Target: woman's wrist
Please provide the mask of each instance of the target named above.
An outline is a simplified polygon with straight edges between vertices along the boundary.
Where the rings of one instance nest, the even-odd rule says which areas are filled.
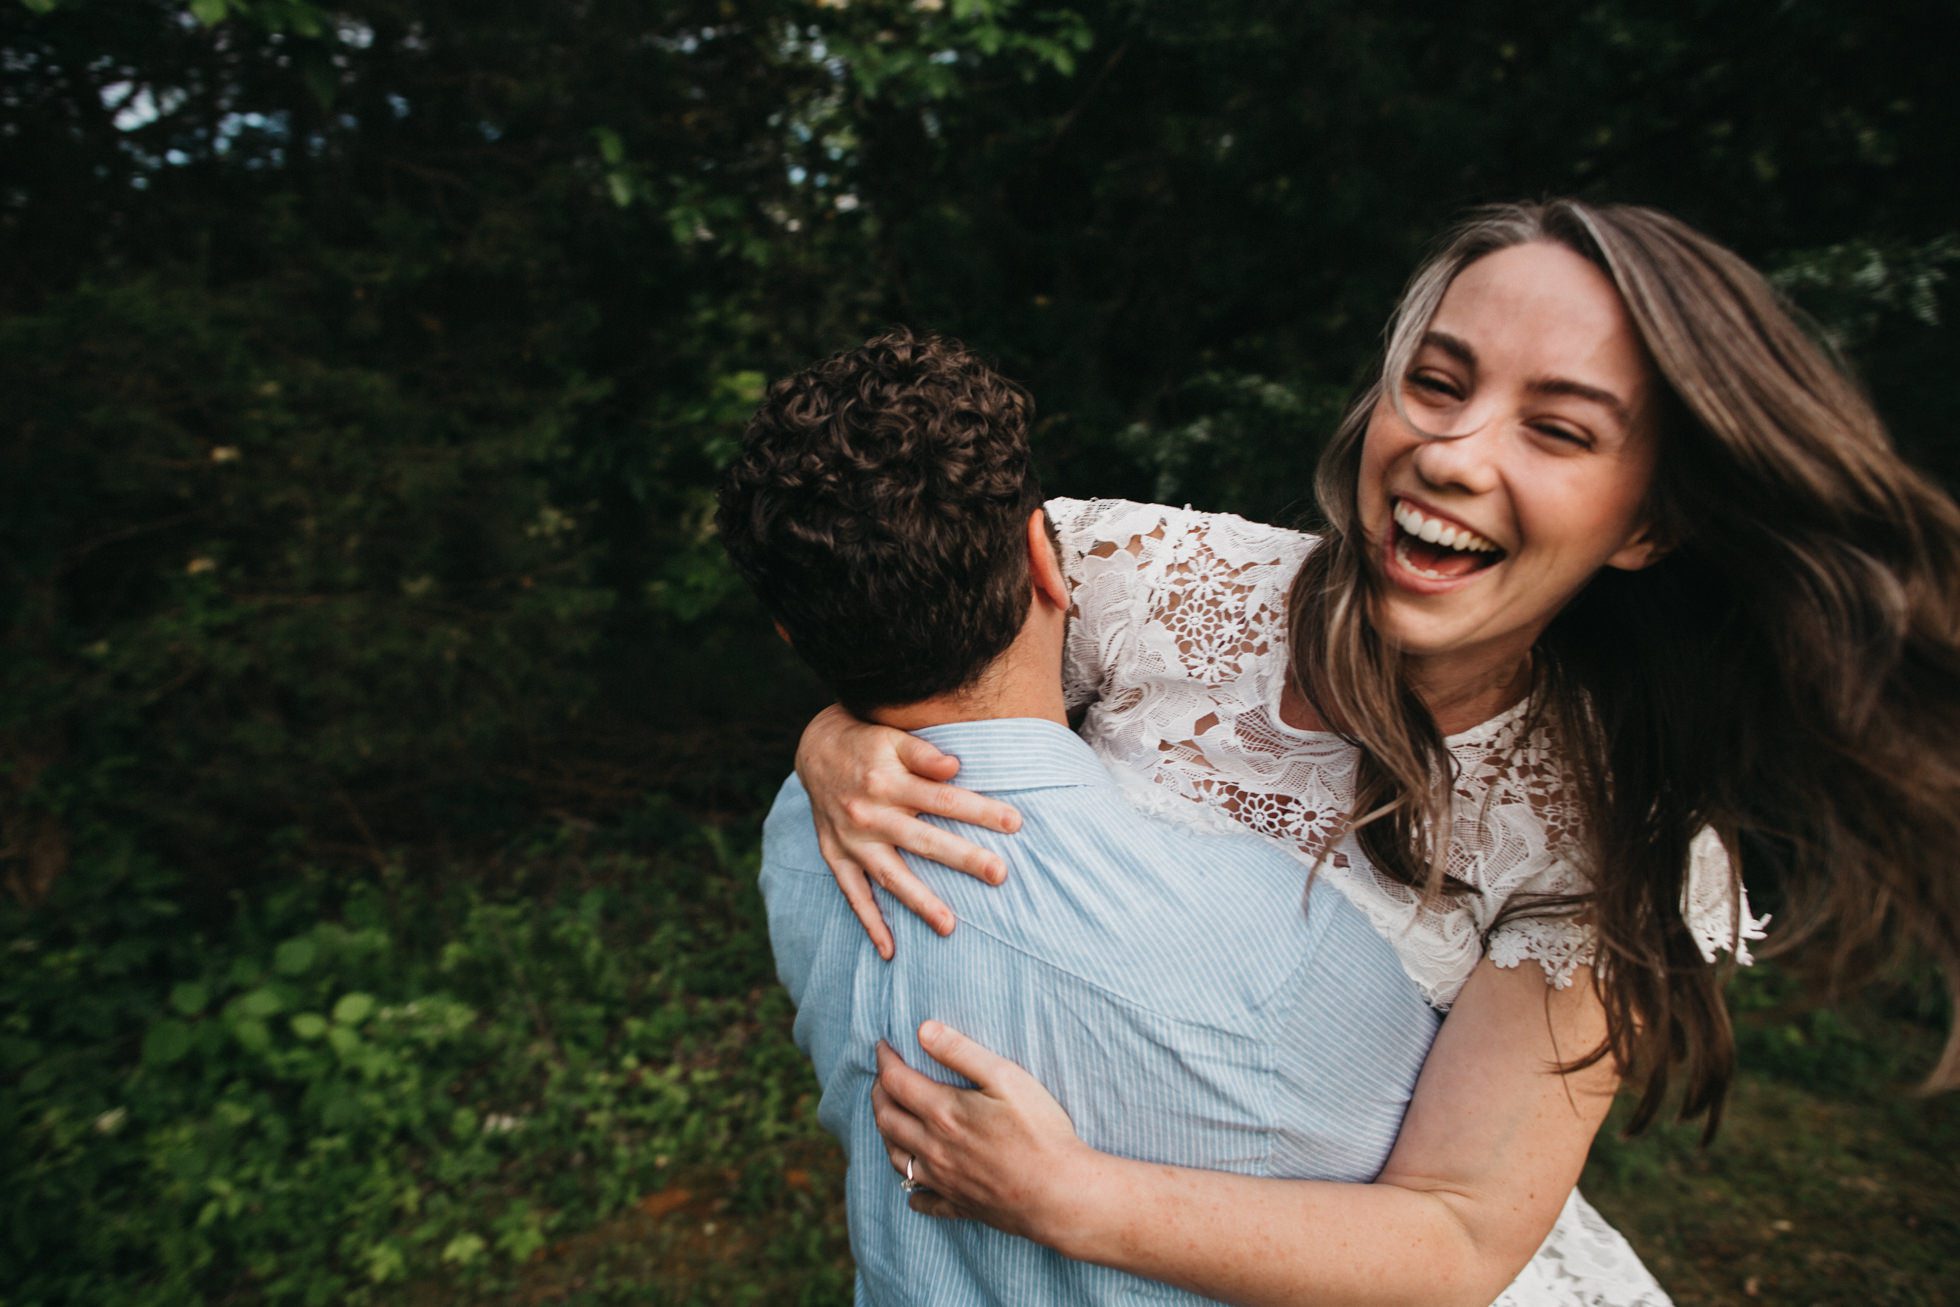
[[[1071,1259],[1098,1262],[1106,1259],[1126,1188],[1124,1170],[1136,1164],[1099,1152],[1078,1140],[1052,1170],[1044,1185],[1044,1196],[1037,1200],[1032,1223],[1035,1227],[1030,1238]]]
[[[810,766],[838,735],[843,728],[855,720],[840,705],[832,704],[823,709],[811,719],[801,734],[795,756],[794,766],[798,775],[808,786]]]

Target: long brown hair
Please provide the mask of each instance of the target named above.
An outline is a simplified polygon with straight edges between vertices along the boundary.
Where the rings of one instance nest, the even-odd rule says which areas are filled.
[[[1594,980],[1608,1019],[1604,1043],[1567,1069],[1611,1057],[1641,1096],[1630,1128],[1650,1123],[1678,1073],[1683,1118],[1705,1115],[1712,1134],[1733,1070],[1733,1041],[1716,968],[1707,964],[1682,915],[1691,839],[1711,826],[1729,851],[1731,866],[1780,895],[1774,940],[1832,988],[1866,979],[1914,944],[1941,966],[1952,994],[1960,966],[1960,509],[1898,456],[1862,390],[1805,333],[1763,278],[1737,256],[1669,215],[1648,208],[1563,201],[1491,207],[1472,216],[1414,276],[1390,325],[1382,372],[1351,409],[1320,461],[1315,489],[1328,528],[1291,587],[1292,674],[1297,690],[1361,752],[1353,821],[1381,873],[1435,895],[1446,894],[1453,763],[1434,719],[1369,617],[1378,591],[1357,519],[1356,485],[1369,414],[1402,376],[1453,277],[1482,255],[1532,241],[1557,243],[1591,261],[1616,285],[1661,383],[1660,461],[1648,511],[1670,553],[1642,572],[1603,571],[1554,619],[1533,649],[1530,717],[1558,741],[1592,890],[1583,895],[1507,904],[1502,913],[1581,913],[1600,940]],[[1928,1087],[1960,1082],[1960,1039],[1951,1036]]]

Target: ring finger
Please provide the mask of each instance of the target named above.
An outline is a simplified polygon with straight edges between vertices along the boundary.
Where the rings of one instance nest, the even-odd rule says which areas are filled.
[[[896,1102],[879,1086],[874,1086],[872,1093],[875,1122],[884,1140],[894,1171],[904,1174],[908,1159],[917,1157],[927,1148],[928,1136],[923,1123]],[[914,1162],[914,1178],[918,1178],[917,1171],[922,1162]]]

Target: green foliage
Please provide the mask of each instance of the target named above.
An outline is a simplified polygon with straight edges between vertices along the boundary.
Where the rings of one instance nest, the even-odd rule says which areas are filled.
[[[837,12],[823,24],[819,39],[825,54],[838,58],[858,95],[892,106],[912,108],[948,100],[967,91],[976,77],[1004,77],[1029,83],[1050,72],[1067,77],[1075,72],[1079,55],[1090,48],[1095,38],[1084,15],[1072,9],[1027,3],[1023,0],[885,0],[881,2],[831,5]]]
[[[105,188],[56,200],[65,154],[32,160],[48,190],[19,194],[11,216],[36,232],[58,224],[89,238],[21,256],[27,293],[0,315],[0,386],[23,399],[8,414],[9,507],[0,538],[20,587],[1,604],[0,823],[55,826],[67,848],[115,830],[220,883],[256,873],[265,856],[326,842],[367,852],[429,835],[493,838],[525,813],[509,779],[570,742],[616,732],[596,706],[630,701],[667,632],[725,609],[735,585],[710,532],[709,478],[760,391],[763,287],[738,281],[756,270],[796,278],[807,254],[780,242],[781,226],[813,203],[754,142],[763,121],[829,79],[800,56],[729,40],[710,52],[653,46],[629,57],[610,31],[539,15],[534,42],[570,41],[567,63],[536,84],[529,42],[497,23],[428,13],[435,66],[464,65],[495,93],[466,109],[448,101],[446,73],[411,73],[398,62],[423,23],[383,6],[333,17],[304,4],[230,0],[198,12],[212,32],[187,30],[166,6],[134,6],[110,26],[91,5],[62,6],[42,23],[0,32],[45,91],[87,66],[104,109]],[[650,104],[642,88],[676,73],[735,77],[753,66],[755,88],[702,111],[688,94]],[[720,191],[675,161],[674,143],[718,138]],[[224,99],[223,119],[192,121],[184,105],[204,88]],[[11,109],[27,140],[49,128],[31,95]],[[619,169],[632,169],[635,207],[614,205]],[[193,158],[209,183],[186,186]]]
[[[0,307],[0,383],[11,397],[0,542],[14,582],[0,609],[0,823],[43,833],[33,883],[109,832],[223,885],[326,847],[376,860],[409,840],[498,838],[562,797],[524,780],[597,748],[637,756],[736,697],[753,659],[704,656],[766,637],[711,536],[711,486],[765,380],[896,319],[964,334],[1033,387],[1048,481],[1059,492],[1171,498],[1295,521],[1306,513],[1311,459],[1375,347],[1381,317],[1425,239],[1468,201],[1559,190],[1668,203],[1768,264],[1866,369],[1907,444],[1939,471],[1956,470],[1935,379],[1957,362],[1938,309],[1956,238],[1945,195],[1956,122],[1941,70],[1909,25],[1805,2],[1762,16],[1707,2],[1667,16],[1622,0],[1593,0],[1568,13],[1499,0],[1468,21],[1418,6],[1214,6],[1027,0],[749,0],[492,11],[456,1],[49,3],[0,7],[13,96],[0,109],[11,188],[0,206],[15,274]],[[722,683],[687,694],[647,670],[717,667]]]
[[[718,0],[488,7],[455,0],[26,0],[0,7],[0,235],[0,460],[0,877],[49,905],[0,920],[0,1153],[9,1165],[6,1301],[504,1300],[513,1275],[546,1296],[633,1297],[656,1277],[683,1301],[840,1301],[848,1291],[831,1189],[782,1185],[780,1148],[812,1136],[741,864],[649,792],[746,821],[809,694],[712,538],[712,483],[766,381],[895,320],[962,334],[1035,391],[1044,471],[1054,492],[1174,499],[1286,521],[1305,515],[1312,458],[1378,346],[1381,320],[1426,240],[1467,203],[1562,191],[1669,206],[1766,266],[1865,376],[1903,444],[1940,475],[1960,481],[1943,387],[1960,363],[1950,308],[1959,109],[1930,9],[1587,0],[1575,5],[1172,4],[1157,0]],[[1743,983],[1744,1053],[1778,1111],[1800,1081],[1845,1089],[1894,1074],[1855,1019],[1784,1014],[1773,981]],[[685,1187],[688,1166],[710,1167],[727,1207],[649,1228],[630,1202]],[[1677,1204],[1694,1165],[1669,1145],[1602,1154]],[[497,855],[547,811],[616,833]],[[557,1251],[606,1229],[614,1252]]]
[[[611,598],[593,579],[594,549],[540,472],[562,460],[567,425],[603,389],[572,381],[561,394],[482,395],[470,427],[376,368],[295,359],[281,307],[256,294],[220,298],[154,280],[110,289],[85,286],[36,315],[0,321],[5,385],[23,398],[24,477],[42,488],[14,517],[8,541],[35,582],[14,608],[0,737],[20,743],[60,740],[40,781],[43,800],[123,824],[134,814],[183,843],[224,844],[227,827],[268,828],[299,820],[346,822],[351,795],[408,775],[447,772],[510,735],[575,716],[592,692],[579,673]],[[160,791],[129,783],[132,774],[177,778]]]
[[[1347,397],[1343,388],[1306,382],[1290,384],[1258,376],[1209,372],[1194,377],[1164,402],[1162,420],[1131,423],[1116,439],[1129,461],[1151,473],[1145,497],[1155,501],[1179,503],[1219,495],[1255,520],[1295,523],[1312,515],[1311,488],[1306,479],[1291,481],[1273,478],[1271,468],[1302,462],[1305,432],[1330,432],[1338,422]]]
[[[1948,266],[1960,261],[1960,236],[1947,234],[1921,244],[1885,246],[1862,239],[1787,256],[1774,275],[1775,283],[1787,294],[1804,300],[1823,319],[1831,342],[1841,349],[1869,345],[1886,315],[1903,316],[1927,328],[1941,325],[1939,289],[1948,279]]]
[[[616,1214],[695,1167],[774,1154],[815,1131],[799,1100],[809,1072],[787,1041],[787,1002],[772,980],[753,884],[753,848],[695,834],[665,815],[675,852],[649,859],[612,846],[547,839],[495,870],[501,889],[436,892],[402,876],[344,886],[310,875],[260,899],[215,933],[186,929],[170,877],[135,856],[86,862],[61,887],[55,911],[0,919],[10,964],[0,978],[0,1105],[9,1188],[3,1270],[10,1302],[193,1302],[233,1293],[268,1302],[360,1302],[377,1287],[431,1275],[484,1295],[556,1237]]]

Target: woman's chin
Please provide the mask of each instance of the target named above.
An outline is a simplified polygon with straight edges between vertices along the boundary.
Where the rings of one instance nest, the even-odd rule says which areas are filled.
[[[1385,643],[1405,656],[1424,657],[1449,654],[1473,643],[1475,622],[1465,620],[1465,615],[1440,610],[1454,606],[1439,603],[1435,596],[1413,596],[1390,588],[1377,597],[1373,615],[1377,631]]]
[[[1444,658],[1463,649],[1466,642],[1458,631],[1453,631],[1444,623],[1423,617],[1397,617],[1385,611],[1376,625],[1382,634],[1382,642],[1405,658]]]
[[[1451,611],[1454,605],[1439,604],[1435,597],[1416,599],[1391,593],[1379,597],[1375,611],[1376,627],[1385,644],[1397,650],[1406,659],[1429,665],[1436,670],[1458,666],[1460,673],[1480,680],[1500,676],[1527,657],[1538,631],[1514,626],[1494,631],[1482,611]]]

